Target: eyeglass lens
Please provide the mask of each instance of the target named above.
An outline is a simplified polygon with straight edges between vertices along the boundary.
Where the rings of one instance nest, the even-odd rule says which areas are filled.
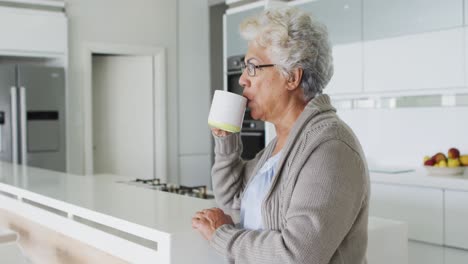
[[[241,68],[243,72],[246,68],[248,72],[248,75],[252,77],[255,76],[256,73],[255,68],[256,68],[254,64],[247,62],[249,63],[246,63],[242,62],[241,67]]]

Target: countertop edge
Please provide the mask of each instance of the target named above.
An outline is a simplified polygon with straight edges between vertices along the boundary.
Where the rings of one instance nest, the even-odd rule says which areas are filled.
[[[370,172],[370,177],[371,183],[377,183],[398,185],[419,187],[440,189],[458,191],[464,191],[468,192],[468,174],[467,176],[468,169],[466,170],[464,175],[456,176],[436,176],[428,175],[426,170],[419,169],[415,169],[414,171],[410,172],[391,174],[393,173],[382,173]]]
[[[25,201],[26,200],[66,213],[68,218],[71,218],[75,216],[109,227],[143,238],[153,241],[170,238],[171,234],[148,227],[106,214],[98,212],[66,202],[52,198],[0,182],[0,195],[13,199],[15,199],[15,197],[8,197],[8,194],[15,196],[17,200]]]

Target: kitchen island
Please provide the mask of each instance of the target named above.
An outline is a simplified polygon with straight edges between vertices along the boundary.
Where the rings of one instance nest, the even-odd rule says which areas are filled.
[[[109,257],[114,257],[116,261],[139,263],[224,263],[223,258],[215,253],[201,236],[191,228],[191,218],[197,210],[216,206],[214,200],[205,200],[118,183],[117,182],[131,179],[114,175],[80,176],[0,162],[0,218],[6,214],[2,223],[28,239],[28,232],[14,225],[7,219],[26,219],[34,224],[49,229],[84,245],[90,249],[95,249]],[[369,226],[369,263],[403,263],[407,263],[406,240],[406,227],[404,223],[370,217]],[[384,245],[390,241],[394,244],[392,255],[388,256]],[[84,255],[83,250],[77,252],[66,252],[67,258],[71,254]],[[57,253],[64,255],[63,250],[52,250]]]

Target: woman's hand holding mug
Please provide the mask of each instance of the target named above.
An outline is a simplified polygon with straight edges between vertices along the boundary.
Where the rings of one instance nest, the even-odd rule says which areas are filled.
[[[212,133],[216,136],[219,137],[224,137],[229,135],[233,133],[217,128],[213,128],[215,127],[211,128]]]

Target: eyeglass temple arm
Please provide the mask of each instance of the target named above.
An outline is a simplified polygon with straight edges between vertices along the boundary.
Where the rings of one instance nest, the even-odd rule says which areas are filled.
[[[255,65],[255,69],[256,68],[271,67],[276,65],[274,64],[265,64],[263,65]]]

